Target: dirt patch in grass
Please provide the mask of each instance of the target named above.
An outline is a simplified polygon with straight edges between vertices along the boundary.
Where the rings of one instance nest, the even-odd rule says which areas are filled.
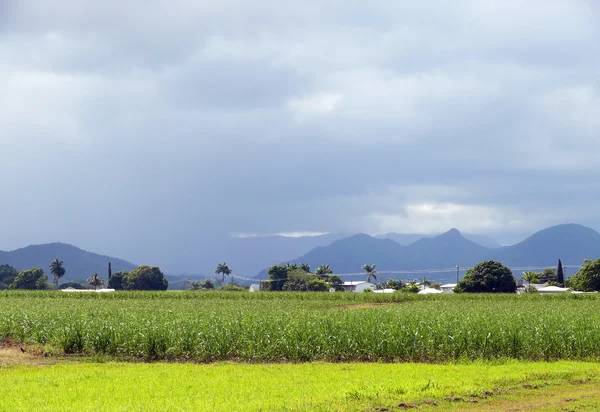
[[[56,363],[56,359],[52,359],[45,353],[43,348],[39,346],[30,346],[21,344],[11,339],[2,339],[0,342],[0,367],[3,367],[17,365],[23,365],[40,366],[54,364]]]

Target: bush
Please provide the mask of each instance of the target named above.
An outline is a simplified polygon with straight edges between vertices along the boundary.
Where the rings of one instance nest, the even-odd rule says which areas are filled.
[[[246,289],[242,287],[232,284],[228,284],[224,286],[219,290],[225,291],[240,292],[246,291]]]
[[[516,284],[515,279],[511,271],[500,263],[493,261],[486,261],[476,265],[474,268],[468,270],[463,279],[457,285],[454,290],[457,293],[516,293]]]

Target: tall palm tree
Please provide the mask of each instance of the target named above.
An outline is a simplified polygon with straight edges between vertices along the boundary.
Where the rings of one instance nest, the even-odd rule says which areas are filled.
[[[528,272],[523,272],[523,279],[528,282],[528,291],[531,292],[531,283],[534,282],[538,282],[539,280],[538,275],[539,274],[531,271],[526,271]]]
[[[377,273],[375,269],[377,265],[373,264],[366,264],[362,266],[362,268],[365,272],[367,278],[367,282],[371,282],[371,278],[373,278],[377,281],[376,273]]]
[[[54,280],[55,288],[58,289],[59,280],[65,275],[66,271],[66,270],[63,265],[65,263],[57,258],[56,258],[54,259],[53,259],[49,266],[50,271],[53,276],[54,276]]]
[[[87,279],[88,284],[89,284],[95,287],[93,288],[96,290],[98,286],[102,286],[104,284],[104,280],[97,274],[99,273],[95,273]]]
[[[324,278],[328,275],[333,273],[333,272],[329,265],[320,265],[316,270],[316,272],[314,272],[322,278]]]
[[[301,264],[300,265],[300,269],[307,273],[310,273],[311,269],[309,264],[303,263]]]
[[[225,263],[219,263],[216,268],[215,273],[215,274],[219,275],[220,273],[222,276],[222,283],[224,286],[224,282],[225,276],[228,276],[232,274],[232,270],[230,268],[227,264],[227,262],[223,262]],[[232,278],[232,283],[233,281],[233,276]]]

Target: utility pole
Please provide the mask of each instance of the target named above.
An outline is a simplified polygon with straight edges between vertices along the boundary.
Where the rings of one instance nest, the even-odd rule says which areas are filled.
[[[459,278],[460,266],[458,265],[456,266],[457,272],[457,277],[456,282],[458,285],[459,281]]]

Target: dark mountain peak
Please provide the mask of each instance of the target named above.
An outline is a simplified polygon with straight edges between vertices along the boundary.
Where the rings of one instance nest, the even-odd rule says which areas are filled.
[[[441,236],[448,237],[462,237],[462,236],[461,232],[457,229],[455,228],[453,228],[448,231],[438,236],[443,237]]]

